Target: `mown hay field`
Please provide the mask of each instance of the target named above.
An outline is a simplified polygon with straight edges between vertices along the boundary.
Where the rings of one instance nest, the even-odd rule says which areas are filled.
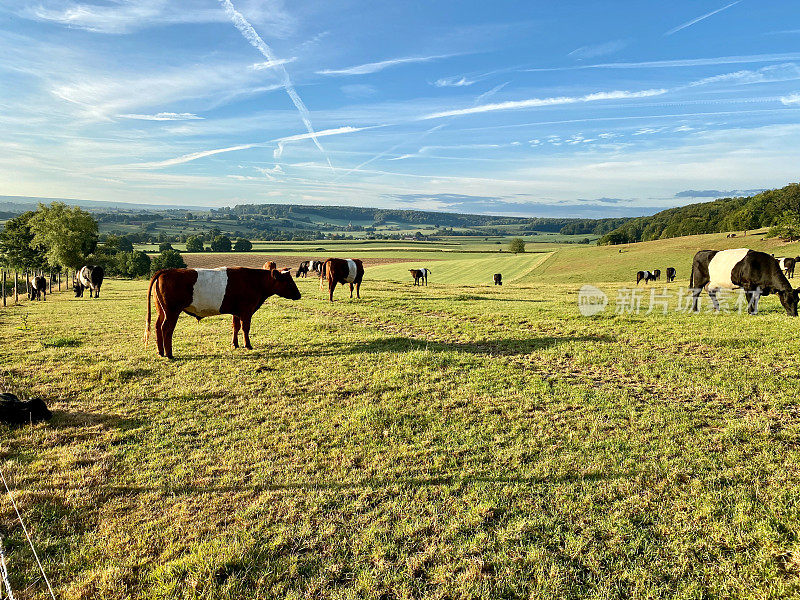
[[[669,241],[619,248],[562,248],[550,253],[456,258],[433,263],[429,287],[413,287],[406,270],[418,260],[368,267],[360,300],[351,301],[341,287],[331,305],[315,279],[300,280],[301,301],[270,299],[253,319],[253,351],[230,349],[230,318],[179,319],[172,363],[142,345],[146,284],[140,281],[107,280],[99,299],[75,299],[65,293],[0,311],[0,371],[4,388],[47,399],[56,416],[50,423],[0,431],[0,462],[60,598],[783,598],[800,596],[800,371],[798,321],[787,318],[774,297],[764,298],[760,315],[660,313],[579,315],[576,292],[581,283],[596,283],[613,298],[629,279],[629,269],[677,266],[682,280],[695,249]],[[44,598],[47,593],[9,503],[3,499],[1,530],[17,598]],[[729,240],[717,237],[683,240],[686,245],[725,245]],[[502,287],[489,285],[493,271],[508,274]]]

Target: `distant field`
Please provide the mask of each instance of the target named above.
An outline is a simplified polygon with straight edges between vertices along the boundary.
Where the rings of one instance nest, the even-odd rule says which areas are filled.
[[[800,255],[800,245],[714,235],[608,248],[561,246],[522,255],[391,251],[370,252],[361,301],[350,301],[341,287],[330,305],[314,279],[300,280],[301,301],[270,299],[253,320],[253,352],[230,349],[230,318],[179,319],[173,363],[158,358],[154,346],[141,347],[147,282],[108,280],[98,300],[57,293],[45,301],[0,309],[0,382],[3,388],[45,397],[56,415],[51,423],[16,429],[0,428],[0,459],[59,598],[463,598],[547,599],[800,598],[800,320],[787,318],[774,296],[763,299],[761,315],[661,313],[580,317],[576,290],[593,282],[614,297],[638,269],[676,266],[683,286],[695,250],[747,245],[778,254]],[[18,598],[45,598],[47,593],[8,502],[0,504],[0,531]],[[413,287],[407,274],[410,264],[432,268],[429,287]],[[297,247],[270,255],[289,261],[306,254]],[[209,261],[245,255],[185,255]],[[339,254],[358,256],[359,246],[339,246]],[[503,287],[490,285],[493,272],[504,273]]]

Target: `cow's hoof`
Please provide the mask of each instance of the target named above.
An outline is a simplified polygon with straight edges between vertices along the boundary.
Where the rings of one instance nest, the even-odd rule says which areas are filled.
[[[250,345],[246,345],[245,348],[247,350],[251,350],[254,348]]]

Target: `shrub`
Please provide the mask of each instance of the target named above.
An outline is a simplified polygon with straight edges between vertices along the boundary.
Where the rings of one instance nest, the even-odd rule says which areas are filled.
[[[212,251],[217,252],[230,252],[232,248],[232,244],[230,239],[226,236],[222,235],[217,235],[211,243],[211,247]]]
[[[124,277],[129,277],[133,278],[140,277],[147,275],[150,271],[152,261],[148,255],[141,251],[134,251],[130,252],[121,252],[116,255],[115,267],[118,274]]]
[[[252,250],[252,244],[248,239],[240,238],[235,242],[234,246],[234,250],[238,252],[248,252]]]
[[[186,240],[186,252],[202,252],[204,248],[202,239],[197,236],[189,236]]]
[[[525,241],[521,238],[517,237],[510,240],[509,245],[509,251],[515,253],[525,253]]]
[[[156,257],[151,262],[151,272],[154,272],[160,269],[177,268],[184,268],[187,266],[182,257],[180,251],[174,250],[166,250]]]

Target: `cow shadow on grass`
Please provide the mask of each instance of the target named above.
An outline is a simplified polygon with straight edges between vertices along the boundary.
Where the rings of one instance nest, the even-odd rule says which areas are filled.
[[[121,415],[85,412],[81,411],[71,411],[53,410],[53,417],[49,422],[49,426],[57,428],[78,428],[89,427],[100,425],[105,428],[110,428],[117,429],[121,431],[127,431],[141,427],[146,423],[143,419],[127,417]]]
[[[447,341],[429,340],[398,336],[352,343],[331,341],[324,345],[305,349],[270,352],[269,357],[276,358],[335,356],[361,354],[375,354],[388,352],[399,353],[426,350],[437,352],[458,352],[486,356],[513,356],[524,355],[562,345],[608,343],[617,341],[614,337],[606,335],[596,336],[548,336],[529,338],[496,339],[471,341]]]

